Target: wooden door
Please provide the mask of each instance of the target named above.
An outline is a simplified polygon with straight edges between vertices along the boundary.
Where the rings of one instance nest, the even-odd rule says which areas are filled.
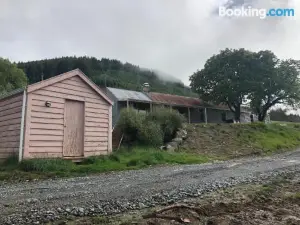
[[[63,156],[68,157],[82,157],[84,152],[84,119],[85,121],[84,114],[84,102],[70,100],[66,100],[65,104],[64,123],[64,137],[63,152]]]

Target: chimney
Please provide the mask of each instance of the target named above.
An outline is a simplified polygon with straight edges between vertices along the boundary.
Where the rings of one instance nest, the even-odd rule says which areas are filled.
[[[150,89],[150,87],[149,83],[144,83],[142,88],[143,92],[144,92],[148,93]]]

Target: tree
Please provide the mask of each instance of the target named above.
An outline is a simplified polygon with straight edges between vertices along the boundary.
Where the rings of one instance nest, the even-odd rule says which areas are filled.
[[[249,83],[253,82],[252,80],[252,65],[254,53],[243,49],[236,50],[226,49],[221,51],[218,55],[215,55],[208,59],[204,66],[204,69],[196,72],[190,77],[191,85],[192,89],[199,94],[199,97],[205,101],[214,103],[215,104],[226,104],[235,116],[235,120],[240,121],[241,105],[246,102],[246,98],[249,91]]]
[[[27,62],[22,62],[18,63],[18,67],[24,70],[28,77],[30,84],[41,81],[42,75],[43,75],[44,80],[54,76],[74,69],[79,68],[91,79],[98,85],[103,86],[106,84],[111,87],[123,88],[133,90],[140,90],[140,84],[145,83],[150,83],[152,91],[167,93],[170,88],[178,95],[194,95],[194,93],[185,93],[184,87],[180,86],[180,82],[175,80],[172,82],[162,82],[161,78],[154,72],[148,69],[142,69],[135,65],[128,63],[124,64],[118,60],[113,59],[103,58],[100,60],[94,57],[77,57],[65,57]],[[106,77],[102,75],[106,73]]]
[[[251,84],[255,84],[251,88],[251,92],[248,97],[251,102],[251,106],[252,108],[258,116],[258,121],[264,121],[268,111],[270,108],[277,104],[283,104],[287,105],[294,106],[300,101],[300,84],[299,80],[300,62],[292,59],[286,60],[280,60],[270,51],[261,51],[257,53],[254,61],[254,65],[255,73],[253,74],[255,82]]]
[[[0,95],[12,91],[12,90],[25,87],[27,84],[27,78],[23,70],[18,68],[17,66],[6,59],[0,58]]]

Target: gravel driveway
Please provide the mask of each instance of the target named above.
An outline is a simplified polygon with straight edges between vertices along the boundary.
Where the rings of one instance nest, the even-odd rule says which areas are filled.
[[[31,182],[15,184],[0,184],[0,224],[41,224],[47,222],[64,218],[70,215],[81,216],[100,214],[109,214],[121,212],[132,209],[137,209],[154,206],[158,204],[172,203],[186,198],[199,196],[205,192],[213,191],[219,188],[227,187],[239,184],[245,182],[262,182],[278,175],[300,171],[300,150],[294,152],[270,157],[260,158],[252,158],[228,161],[211,164],[158,167],[134,171],[125,171],[86,177],[66,179],[52,180]]]

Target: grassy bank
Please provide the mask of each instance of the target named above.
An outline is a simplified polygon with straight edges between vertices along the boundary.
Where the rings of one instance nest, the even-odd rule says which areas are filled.
[[[124,149],[109,156],[93,157],[88,158],[79,164],[60,159],[38,159],[26,160],[19,164],[13,158],[8,160],[5,164],[0,165],[0,180],[27,180],[58,177],[81,176],[111,171],[116,171],[138,169],[154,165],[173,164],[198,164],[216,160],[222,160],[239,157],[253,155],[266,155],[285,151],[295,149],[300,146],[300,125],[291,123],[286,124],[276,123],[269,124],[257,123],[252,124],[205,124],[191,125],[187,126],[188,136],[178,152],[172,153],[151,148],[135,148],[130,150]]]
[[[300,124],[288,123],[272,123],[268,124],[260,123],[255,123],[251,124],[206,124],[190,125],[187,129],[189,134],[188,138],[184,143],[180,151],[198,154],[218,155],[220,157],[230,158],[251,155],[266,155],[295,149],[300,147]]]
[[[172,164],[198,164],[208,162],[216,158],[197,154],[187,153],[171,153],[154,149],[136,148],[129,151],[127,150],[121,150],[120,152],[112,154],[108,156],[94,157],[90,157],[78,164],[73,163],[73,162],[60,159],[38,159],[26,160],[18,164],[15,158],[10,159],[0,166],[0,180],[28,180],[45,178],[56,177],[62,177],[77,176],[112,171],[128,170],[144,168],[151,165]]]

